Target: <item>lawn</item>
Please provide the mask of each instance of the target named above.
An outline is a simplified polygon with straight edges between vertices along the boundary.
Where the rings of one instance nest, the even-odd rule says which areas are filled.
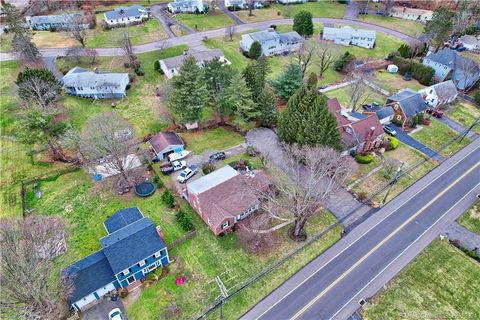
[[[447,113],[448,117],[457,122],[466,128],[472,125],[480,116],[480,108],[474,105],[464,101],[460,100],[453,108],[448,110]],[[480,125],[476,125],[472,130],[478,134],[480,134]]]
[[[248,65],[249,59],[242,54],[239,46],[239,42],[241,39],[241,34],[234,34],[233,41],[229,41],[226,37],[222,37],[210,38],[204,41],[205,46],[212,49],[217,48],[221,49],[225,56],[232,64],[238,71],[242,71]]]
[[[480,235],[480,203],[477,202],[476,204],[461,216],[458,220],[459,223],[468,229]]]
[[[360,15],[359,17],[360,21],[381,26],[403,33],[416,37],[420,36],[424,31],[424,25],[417,21],[413,21],[396,18],[390,17],[386,17],[378,15]]]
[[[417,80],[413,79],[410,81],[405,81],[401,75],[397,73],[398,74],[392,74],[384,70],[380,70],[374,74],[373,82],[384,89],[388,91],[392,94],[396,93],[404,89],[409,88],[415,91],[417,91],[425,87],[424,85],[420,84]]]
[[[176,14],[174,19],[180,23],[195,31],[202,31],[223,28],[235,24],[233,20],[227,15],[219,10],[216,10],[215,13],[210,12],[206,14]]]
[[[326,92],[325,91],[326,96],[330,98],[337,98],[343,108],[349,108],[350,99],[349,86],[346,86]],[[366,103],[369,104],[376,101],[381,104],[385,102],[386,99],[387,98],[380,93],[369,87],[368,88],[369,95],[363,100],[358,102],[359,106]],[[363,111],[360,107],[359,112]]]
[[[186,149],[191,150],[195,154],[201,154],[207,150],[224,150],[242,143],[244,141],[243,137],[239,134],[221,127],[218,128],[192,132],[188,132],[180,133],[181,137],[185,141],[186,145]]]
[[[459,133],[451,129],[446,125],[432,117],[431,122],[429,126],[425,126],[418,131],[413,133],[411,136],[424,144],[430,148],[434,150],[438,149],[448,142],[453,138],[459,135]],[[451,144],[441,151],[440,154],[445,157],[449,157],[464,147],[469,143],[469,138],[465,138],[461,141],[456,141],[455,143]]]
[[[363,319],[367,320],[400,319],[480,319],[480,300],[478,296],[480,289],[480,265],[461,251],[451,245],[445,240],[435,240],[417,257],[401,271],[399,275],[388,284],[387,289],[374,297],[371,302],[367,304],[361,312]]]

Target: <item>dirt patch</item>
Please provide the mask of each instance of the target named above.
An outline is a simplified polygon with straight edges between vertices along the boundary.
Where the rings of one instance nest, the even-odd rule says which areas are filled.
[[[281,242],[277,232],[261,233],[254,230],[266,230],[272,226],[271,223],[265,213],[261,213],[259,212],[239,222],[236,227],[236,233],[243,248],[249,252],[260,255],[267,255],[274,251],[278,247],[280,246]]]

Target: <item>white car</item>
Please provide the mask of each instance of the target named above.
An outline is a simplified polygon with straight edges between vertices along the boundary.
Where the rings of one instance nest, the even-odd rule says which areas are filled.
[[[110,311],[108,316],[109,318],[109,320],[125,320],[121,311],[119,308],[116,308]]]
[[[177,177],[177,181],[180,183],[184,183],[194,175],[198,170],[197,166],[193,165],[190,165],[190,166],[181,172]]]

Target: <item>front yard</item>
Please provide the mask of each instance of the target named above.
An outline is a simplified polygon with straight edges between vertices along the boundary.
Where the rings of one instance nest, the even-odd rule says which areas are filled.
[[[459,223],[468,229],[480,235],[480,204],[478,201],[476,204],[461,216],[458,220]]]
[[[447,110],[448,117],[457,122],[466,128],[470,127],[480,116],[480,108],[474,105],[460,99],[453,108]],[[480,125],[476,125],[472,130],[478,134],[480,134]]]
[[[404,319],[480,319],[480,299],[477,298],[480,291],[480,265],[474,260],[444,240],[435,240],[398,275],[387,285],[387,289],[376,295],[364,308],[361,313],[364,320]]]
[[[390,92],[390,94],[394,94],[404,89],[409,88],[415,91],[417,91],[425,87],[424,85],[420,84],[417,80],[413,79],[409,81],[403,80],[403,76],[399,74],[392,74],[385,70],[380,70],[375,73],[372,81],[377,85]]]
[[[205,14],[176,14],[174,17],[175,20],[191,29],[195,31],[203,31],[223,28],[235,24],[233,20],[227,15],[219,10],[216,10],[215,13],[210,12]]]
[[[182,138],[186,144],[186,149],[191,150],[195,154],[201,154],[207,150],[214,150],[221,151],[240,144],[244,141],[243,137],[239,134],[221,127],[214,129],[190,132],[184,132],[180,134]]]
[[[420,36],[424,31],[424,25],[417,21],[406,20],[392,17],[386,17],[378,15],[359,15],[359,20],[368,23],[378,25],[384,27],[403,33],[416,37]]]

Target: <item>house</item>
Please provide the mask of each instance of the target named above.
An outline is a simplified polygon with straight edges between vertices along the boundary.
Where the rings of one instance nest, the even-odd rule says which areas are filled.
[[[199,0],[175,0],[174,2],[170,2],[168,5],[168,10],[172,13],[176,14],[177,13],[203,13],[207,11],[208,11],[208,3],[207,1]]]
[[[396,94],[391,96],[386,99],[386,104],[392,107],[394,111],[394,116],[393,121],[400,123],[404,126],[412,122],[413,117],[424,112],[428,106],[423,99],[421,94],[408,88],[401,91]]]
[[[336,98],[327,100],[327,105],[330,111],[334,114],[337,121],[337,128],[342,138],[342,142],[347,150],[353,150],[362,153],[381,147],[384,135],[384,131],[381,123],[375,114],[365,115],[353,112],[350,114],[345,110],[341,106],[337,99]]]
[[[429,107],[434,108],[451,103],[457,98],[458,92],[456,87],[452,80],[448,80],[431,86],[423,89],[419,90],[419,92],[422,96],[422,97]]]
[[[467,50],[474,51],[479,51],[480,49],[480,36],[464,35],[458,39],[463,45]]]
[[[366,48],[373,48],[375,45],[376,37],[376,33],[374,30],[358,29],[354,29],[349,26],[344,26],[340,28],[330,27],[324,27],[322,39],[332,41],[336,44],[339,44],[349,46],[350,44],[355,45]]]
[[[366,115],[371,115],[375,114],[379,120],[382,125],[390,123],[393,119],[394,115],[394,111],[392,107],[390,106],[372,106],[368,111],[364,111],[363,114]]]
[[[232,11],[243,9],[249,9],[250,2],[246,0],[225,0],[224,3],[225,7]],[[253,5],[253,9],[259,9],[264,7],[265,5],[265,0],[256,0],[252,2]]]
[[[286,5],[289,4],[293,4],[306,3],[307,1],[310,2],[314,2],[317,0],[312,1],[304,0],[277,0],[278,3]]]
[[[480,69],[477,63],[470,59],[459,55],[456,51],[449,48],[444,48],[435,53],[429,53],[423,60],[423,64],[431,67],[435,70],[434,79],[439,82],[442,82],[449,79],[453,80],[458,89],[464,91],[468,90],[477,82],[480,77]]]
[[[212,231],[217,236],[231,230],[237,222],[245,218],[255,212],[260,207],[260,202],[256,195],[253,193],[253,189],[261,190],[269,187],[268,178],[263,171],[255,170],[243,175],[236,170],[229,166],[225,166],[210,173],[194,181],[187,184],[184,196],[190,204],[200,216]]]
[[[284,33],[280,33],[273,29],[267,29],[269,30],[260,31],[242,35],[242,38],[240,42],[240,46],[243,51],[248,52],[251,46],[255,41],[260,43],[262,48],[262,54],[266,56],[277,55],[288,53],[298,50],[302,47],[304,39],[295,31]]]
[[[53,31],[58,30],[68,30],[73,26],[78,24],[81,28],[88,29],[90,25],[85,16],[79,13],[67,13],[59,15],[32,16],[25,17],[26,21],[32,30],[49,30]]]
[[[62,270],[62,276],[73,284],[73,290],[69,296],[71,306],[76,310],[81,311],[85,310],[108,293],[121,289],[131,291],[139,287],[147,274],[158,268],[163,267],[170,263],[169,257],[162,230],[154,225],[151,220],[143,215],[138,207],[119,210],[104,222],[107,235],[100,239],[101,249]]]
[[[160,60],[159,59],[159,64],[161,69],[166,76],[166,77],[170,79],[174,76],[178,74],[178,71],[184,60],[188,57],[194,57],[196,60],[199,66],[203,65],[203,62],[212,60],[217,57],[222,63],[227,64],[231,64],[229,60],[226,59],[223,53],[220,49],[216,48],[214,49],[197,52],[190,53],[186,53],[183,55]]]
[[[392,17],[398,18],[406,20],[412,20],[417,21],[424,22],[432,20],[433,16],[433,11],[429,10],[419,9],[395,6],[390,10],[389,15]]]
[[[128,7],[120,7],[104,13],[104,17],[106,24],[110,27],[123,26],[127,25],[138,24],[144,21],[149,18],[149,14],[148,10],[144,7],[136,4]]]
[[[86,98],[98,99],[117,98],[122,98],[126,95],[126,91],[130,81],[128,73],[120,73],[100,72],[97,70],[91,71],[78,67],[74,67],[66,73],[63,79],[63,86],[68,94]]]
[[[159,160],[166,158],[170,154],[176,152],[180,152],[184,150],[184,143],[180,137],[176,133],[172,132],[160,132],[149,139],[149,143],[151,148],[154,152]]]

